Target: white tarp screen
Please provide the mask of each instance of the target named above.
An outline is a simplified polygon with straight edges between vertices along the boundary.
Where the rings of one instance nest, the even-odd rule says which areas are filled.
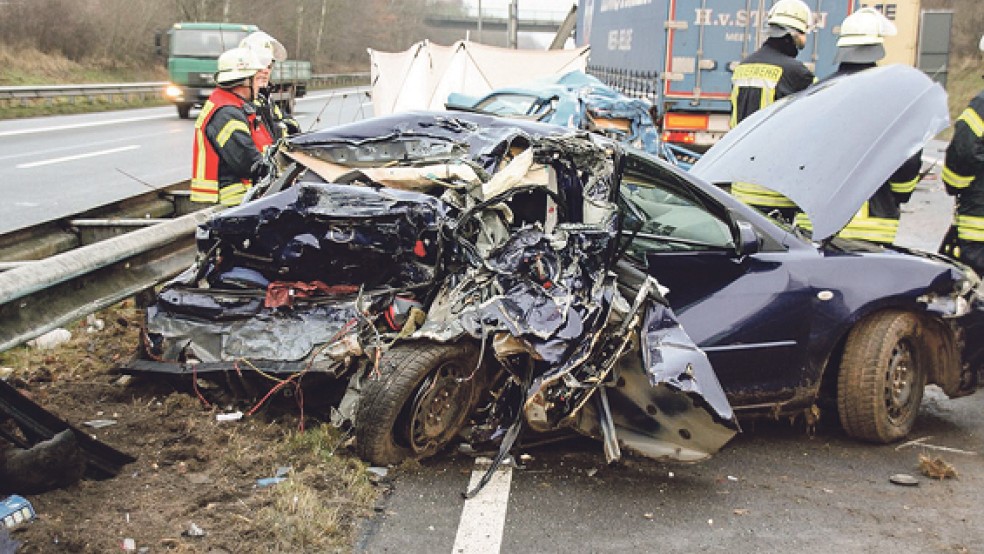
[[[371,77],[374,114],[380,115],[413,110],[442,110],[449,93],[456,92],[472,96],[481,96],[497,88],[519,85],[541,77],[577,70],[585,71],[589,47],[565,50],[519,50],[495,47],[467,41],[459,41],[449,47],[422,41],[403,52],[391,53],[369,50],[371,58]]]

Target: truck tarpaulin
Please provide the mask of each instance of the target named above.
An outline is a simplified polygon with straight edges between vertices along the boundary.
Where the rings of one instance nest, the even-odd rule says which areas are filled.
[[[372,94],[375,116],[422,109],[442,110],[450,93],[455,92],[478,97],[498,88],[518,85],[536,78],[586,69],[588,47],[549,51],[508,49],[484,45],[468,41],[459,41],[448,47],[421,41],[402,53],[388,53],[370,49]]]

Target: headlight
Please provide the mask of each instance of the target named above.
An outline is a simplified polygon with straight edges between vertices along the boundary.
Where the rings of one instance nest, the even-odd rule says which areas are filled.
[[[175,99],[179,99],[183,97],[182,91],[180,87],[173,85],[168,85],[165,90],[165,94],[168,98]]]

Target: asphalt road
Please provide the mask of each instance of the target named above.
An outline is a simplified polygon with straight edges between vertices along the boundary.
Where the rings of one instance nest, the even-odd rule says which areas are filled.
[[[425,462],[422,466],[396,469],[388,485],[392,492],[380,503],[380,512],[366,524],[356,551],[373,553],[498,552],[586,553],[591,552],[865,553],[872,552],[925,553],[983,552],[984,540],[980,496],[984,486],[984,410],[979,396],[950,401],[937,392],[930,392],[911,436],[930,446],[870,445],[847,439],[832,422],[821,426],[812,438],[802,426],[779,422],[745,423],[744,431],[711,460],[691,465],[657,463],[637,456],[606,467],[600,443],[578,440],[519,450],[532,458],[512,472],[500,548],[488,548],[485,536],[459,541],[464,503],[460,494],[467,485],[474,461],[460,454]],[[958,471],[958,479],[932,480],[917,472],[919,454],[944,457]],[[472,525],[495,531],[494,510],[487,506]],[[899,472],[917,477],[918,486],[893,485],[888,479]],[[937,450],[930,447],[952,448],[960,452]]]
[[[190,177],[194,119],[180,120],[172,106],[154,108],[0,121],[0,234],[72,214],[86,209],[169,185]],[[366,96],[351,89],[339,91],[317,91],[298,101],[295,115],[305,130],[348,122],[371,115],[371,107]]]

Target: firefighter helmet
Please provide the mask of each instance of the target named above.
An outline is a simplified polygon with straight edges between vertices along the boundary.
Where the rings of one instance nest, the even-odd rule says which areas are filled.
[[[216,82],[222,86],[230,86],[253,76],[259,71],[267,67],[261,62],[253,51],[248,48],[237,47],[223,52],[217,60],[218,70],[215,75]]]
[[[897,35],[897,30],[894,24],[878,10],[870,7],[864,7],[845,18],[840,29],[840,36],[837,41],[837,47],[872,45],[884,43],[884,37]]]
[[[787,31],[791,30],[806,34],[812,26],[812,13],[809,7],[801,0],[778,0],[768,12],[767,24],[771,27],[778,27]]]
[[[256,31],[248,35],[240,42],[239,47],[251,49],[265,66],[269,66],[274,61],[285,61],[287,58],[287,52],[285,48],[279,41],[263,31]]]

